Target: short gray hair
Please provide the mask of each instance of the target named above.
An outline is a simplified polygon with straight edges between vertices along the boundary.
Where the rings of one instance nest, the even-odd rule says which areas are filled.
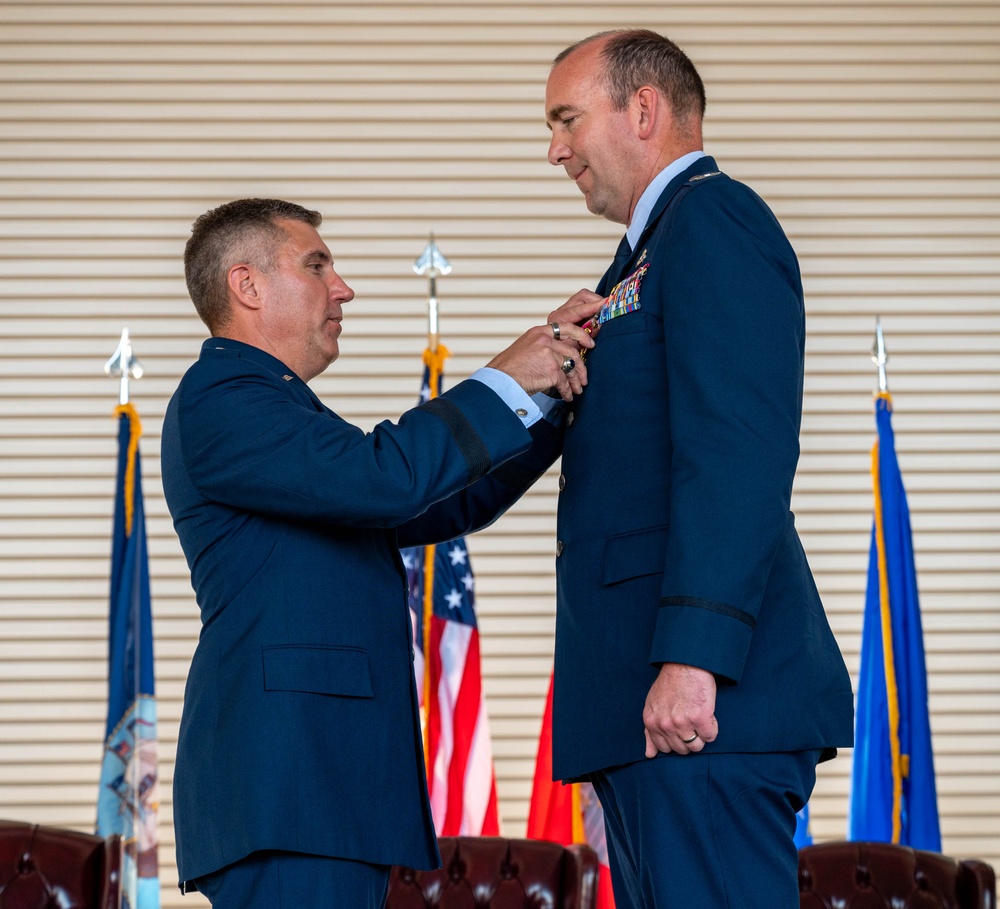
[[[200,317],[214,335],[226,327],[231,317],[227,283],[228,270],[234,265],[244,262],[253,265],[266,272],[272,268],[275,254],[288,235],[277,222],[283,220],[301,221],[317,229],[323,220],[320,213],[282,199],[235,199],[203,214],[194,222],[184,253],[185,278],[190,296]]]

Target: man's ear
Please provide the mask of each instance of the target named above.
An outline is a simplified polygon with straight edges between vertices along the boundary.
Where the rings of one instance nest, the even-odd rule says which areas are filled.
[[[231,266],[227,273],[227,281],[232,299],[237,303],[250,309],[257,309],[261,306],[260,289],[256,281],[259,273],[251,266],[242,263]]]
[[[644,140],[651,138],[656,124],[657,118],[662,116],[665,109],[657,92],[652,86],[644,86],[637,90],[632,99],[632,106],[637,137]]]

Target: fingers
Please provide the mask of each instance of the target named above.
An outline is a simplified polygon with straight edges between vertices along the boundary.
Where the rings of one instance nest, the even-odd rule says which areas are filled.
[[[584,289],[579,291],[564,304],[549,315],[549,324],[557,340],[571,340],[576,342],[582,359],[586,355],[586,351],[594,346],[593,342],[599,329],[596,317],[606,299],[588,290]]]
[[[584,289],[574,294],[567,302],[550,314],[546,325],[531,328],[507,349],[492,360],[487,365],[507,372],[530,394],[543,391],[569,402],[582,392],[587,383],[587,371],[584,361],[586,352],[595,346],[596,322],[592,321],[606,299],[591,291]]]
[[[578,325],[597,314],[603,305],[605,298],[587,289],[580,289],[561,306],[550,314],[547,322],[557,322],[562,326],[564,322],[573,325]]]
[[[556,339],[550,324],[531,328],[504,351],[486,365],[509,373],[529,395],[541,391],[549,391],[570,402],[576,394],[580,394],[587,383],[587,371],[580,352],[584,346],[593,347],[593,341],[576,326],[567,324],[565,333],[560,326],[560,338]],[[565,371],[562,366],[573,360],[572,368]]]
[[[646,744],[645,756],[648,758],[655,757],[658,752],[679,754],[684,755],[700,752],[709,741],[713,741],[717,733],[717,724],[714,724],[715,732],[704,737],[697,730],[693,730],[684,735],[677,731],[665,732],[661,730],[651,730],[647,725],[644,729]]]
[[[549,329],[553,334],[554,340],[568,343],[573,349],[575,354],[594,347],[594,336],[596,332],[593,326],[588,321],[580,325],[568,322],[549,322]],[[558,335],[553,327],[558,325]]]
[[[708,743],[716,738],[718,731],[718,724],[713,716],[701,722],[705,734],[690,721],[679,721],[675,723],[661,723],[654,718],[644,718],[644,731],[646,742],[645,754],[647,758],[655,757],[658,752],[685,755],[700,752]]]
[[[713,715],[708,718],[708,720],[702,723],[702,729],[699,730],[699,737],[705,743],[713,742],[717,738],[719,729],[716,717]]]
[[[582,352],[594,346],[593,338],[580,327],[571,323],[550,322],[539,330],[550,333],[551,339],[551,349],[558,372],[552,386],[565,401],[571,401],[575,395],[581,394],[587,382],[587,372]]]
[[[684,755],[701,751],[707,743],[714,741],[718,734],[718,724],[714,714],[716,687],[714,675],[696,667],[679,664],[664,663],[650,690],[643,711],[647,757],[656,756],[653,750]]]
[[[651,738],[648,728],[644,728],[644,733],[646,745],[645,750],[645,758],[653,758],[661,751]]]
[[[552,350],[558,373],[555,378],[553,386],[564,400],[571,401],[575,395],[581,394],[587,382],[587,371],[578,343],[564,340],[553,343]]]

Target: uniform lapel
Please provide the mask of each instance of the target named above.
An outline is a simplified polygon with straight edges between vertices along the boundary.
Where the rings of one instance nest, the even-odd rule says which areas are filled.
[[[654,205],[646,225],[634,250],[629,248],[627,237],[623,237],[616,253],[615,258],[598,287],[597,293],[605,294],[628,274],[637,253],[644,249],[658,222],[682,187],[689,183],[692,177],[717,171],[717,165],[713,157],[706,156],[699,159],[668,183]]]

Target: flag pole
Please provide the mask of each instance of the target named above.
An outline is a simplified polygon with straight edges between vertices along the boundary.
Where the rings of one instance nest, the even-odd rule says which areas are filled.
[[[116,417],[126,417],[131,425],[124,483],[124,516],[126,537],[131,537],[134,528],[135,508],[135,488],[138,445],[142,430],[137,411],[130,402],[129,383],[131,378],[140,379],[144,371],[141,361],[135,357],[127,327],[125,327],[115,351],[104,365],[105,374],[119,379],[119,403],[115,410]],[[135,733],[136,754],[130,763],[131,775],[131,793],[132,835],[137,862],[139,854],[139,832],[141,821],[140,802],[141,768],[138,753],[138,728]],[[126,902],[135,909],[137,902],[137,889],[127,893],[125,888],[137,887],[137,879],[123,880],[119,898],[119,908]],[[133,691],[137,693],[141,690],[141,646],[136,646],[133,668]],[[136,641],[141,641],[141,610],[137,610],[134,617]]]
[[[436,280],[438,276],[447,276],[452,270],[451,262],[439,251],[431,231],[425,250],[412,265],[414,273],[428,278],[428,325],[427,346],[424,353],[424,362],[428,369],[428,399],[434,399],[438,394],[444,362],[450,353],[447,348],[439,343],[439,313]],[[427,733],[429,717],[430,695],[430,646],[431,618],[433,611],[434,576],[436,545],[428,545],[424,551],[423,622],[422,626],[424,661],[422,723],[424,730],[424,747],[425,765],[429,760],[429,737]],[[428,775],[433,769],[427,766]]]

